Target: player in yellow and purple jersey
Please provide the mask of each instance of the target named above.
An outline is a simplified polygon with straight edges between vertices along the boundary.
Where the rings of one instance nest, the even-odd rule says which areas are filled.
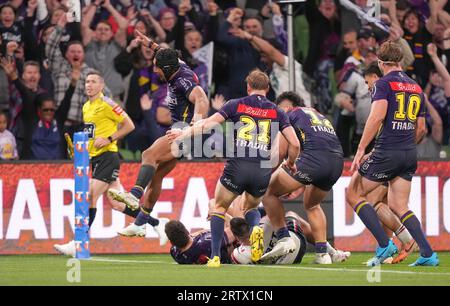
[[[259,225],[261,217],[259,211],[256,209],[267,190],[272,172],[272,166],[270,162],[274,136],[280,131],[290,145],[288,156],[285,166],[295,173],[295,162],[299,154],[300,146],[294,130],[284,112],[277,108],[275,104],[266,98],[269,88],[270,81],[268,75],[258,70],[251,72],[247,78],[247,85],[248,97],[232,100],[225,104],[219,112],[184,131],[176,130],[169,131],[169,136],[172,140],[189,138],[193,135],[203,133],[205,129],[209,129],[226,121],[234,125],[234,139],[233,146],[234,154],[227,162],[222,176],[216,187],[215,198],[215,206],[211,215],[212,250],[211,259],[208,263],[208,267],[220,267],[221,260],[220,255],[221,244],[224,230],[225,214],[233,201],[242,194],[244,198],[245,219],[252,229],[250,239],[252,243],[252,261],[257,262],[263,254],[264,249],[263,240],[263,233]]]
[[[347,192],[347,201],[354,209],[360,218],[376,239],[379,245],[374,258],[368,261],[367,266],[373,266],[380,265],[384,260],[398,252],[397,248],[384,231],[374,209],[367,200],[367,195],[385,182],[389,182],[388,201],[390,208],[400,219],[419,246],[421,257],[411,266],[436,266],[440,263],[437,255],[433,251],[422,230],[420,222],[413,212],[409,210],[408,203],[411,186],[411,180],[417,169],[417,156],[416,143],[423,137],[425,130],[425,101],[422,88],[402,71],[400,64],[403,54],[396,44],[388,41],[381,46],[377,53],[379,66],[384,76],[376,82],[372,91],[372,108],[351,169],[358,170],[358,175],[353,176]],[[366,155],[366,148],[376,136],[376,141],[374,149],[371,153]]]

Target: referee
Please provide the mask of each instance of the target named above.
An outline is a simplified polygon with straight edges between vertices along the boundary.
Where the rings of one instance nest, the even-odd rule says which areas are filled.
[[[135,129],[134,125],[132,121],[122,108],[111,99],[103,95],[103,91],[105,86],[104,80],[100,73],[94,71],[87,74],[85,85],[86,94],[89,99],[83,106],[83,113],[84,131],[88,134],[89,142],[89,153],[91,161],[92,171],[92,179],[90,180],[89,191],[90,206],[89,213],[89,227],[91,227],[96,215],[96,204],[100,196],[110,188],[122,189],[118,179],[119,175],[120,163],[118,152],[117,140],[121,139]],[[72,241],[63,245],[55,245],[56,250],[66,255],[75,256],[75,243]],[[122,212],[125,214],[135,217],[136,213],[127,208],[124,204],[109,199],[114,209]]]
[[[120,162],[118,152],[117,140],[122,138],[135,129],[133,122],[120,106],[109,98],[104,96],[103,92],[105,85],[103,77],[97,72],[90,72],[87,76],[85,86],[86,94],[89,99],[83,106],[83,113],[84,131],[88,134],[89,142],[89,154],[91,159],[92,171],[92,178],[90,182],[90,194],[89,227],[93,223],[96,213],[96,204],[99,197],[110,188],[121,188],[120,184],[117,180],[119,176]],[[124,211],[125,205],[122,209],[115,207],[116,210]]]

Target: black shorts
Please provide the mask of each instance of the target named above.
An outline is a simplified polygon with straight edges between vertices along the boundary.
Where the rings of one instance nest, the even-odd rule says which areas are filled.
[[[295,233],[296,236],[300,239],[301,243],[300,249],[294,261],[294,263],[301,263],[307,249],[307,241],[305,236],[301,228],[300,224],[298,220],[292,217],[286,217],[285,219],[287,227],[289,231]]]
[[[376,182],[384,182],[389,181],[397,177],[400,177],[410,182],[417,169],[417,152],[415,149],[411,150],[402,150],[396,151],[392,150],[386,151],[382,151],[378,149],[375,149],[368,159],[359,167],[359,174],[369,180]]]
[[[117,152],[106,152],[98,156],[93,157],[91,161],[92,169],[92,178],[102,181],[109,184],[112,182],[116,181],[119,175],[120,165],[120,161],[119,156]]]
[[[312,185],[326,191],[330,191],[342,174],[344,164],[344,160],[342,155],[334,153],[329,153],[318,151],[313,152],[302,153],[296,163],[297,169],[297,173],[291,173],[287,168],[282,168],[297,181],[304,185]]]
[[[240,195],[245,191],[254,197],[258,198],[263,196],[267,191],[272,172],[272,168],[261,168],[261,163],[257,162],[231,159],[226,164],[220,181],[224,187],[235,194]]]

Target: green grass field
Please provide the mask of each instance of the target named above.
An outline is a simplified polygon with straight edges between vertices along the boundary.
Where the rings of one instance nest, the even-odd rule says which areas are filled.
[[[301,265],[281,266],[251,266],[225,265],[218,269],[209,269],[204,266],[182,266],[174,263],[169,255],[104,255],[94,256],[90,261],[81,261],[81,283],[71,283],[67,281],[67,275],[70,268],[67,264],[69,258],[51,255],[44,255],[0,256],[0,285],[151,285],[168,286],[189,285],[193,286],[212,285],[254,286],[287,285],[422,285],[435,286],[450,285],[450,253],[440,253],[441,266],[436,268],[411,268],[406,265],[412,262],[417,257],[416,253],[405,263],[398,265],[385,265],[381,266],[380,282],[374,283],[368,282],[367,276],[369,269],[362,264],[371,254],[358,253],[353,255],[349,261],[343,264],[336,264],[329,266],[319,266],[311,264],[313,258],[311,254],[306,255]]]

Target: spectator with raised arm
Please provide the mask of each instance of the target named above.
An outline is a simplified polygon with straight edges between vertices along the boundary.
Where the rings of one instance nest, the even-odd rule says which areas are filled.
[[[243,30],[236,30],[235,36],[245,39],[251,43],[255,49],[261,51],[261,60],[266,64],[270,71],[270,77],[271,85],[277,97],[282,93],[289,90],[289,58],[263,38],[251,34]],[[305,105],[311,108],[312,104],[310,93],[305,88],[303,81],[302,67],[301,64],[295,61],[295,92],[300,95],[304,101]]]
[[[221,26],[217,35],[217,42],[223,46],[227,51],[229,56],[226,74],[226,78],[219,86],[218,93],[223,95],[227,100],[245,96],[247,95],[245,81],[245,79],[249,72],[258,67],[264,71],[259,52],[252,45],[250,41],[234,36],[233,33],[237,31],[241,25],[244,12],[239,8],[233,8],[230,12],[227,18]],[[253,36],[262,37],[262,23],[255,17],[244,20],[244,29]]]
[[[450,74],[440,59],[437,52],[437,47],[433,44],[429,44],[427,47],[427,51],[434,65],[435,69],[430,72],[429,81],[424,91],[428,94],[430,104],[433,106],[441,117],[444,134],[443,142],[447,145],[449,141],[450,133],[449,111],[450,105]]]
[[[115,68],[121,73],[125,80],[125,86],[127,89],[125,96],[125,110],[135,124],[137,128],[126,137],[126,143],[131,151],[139,151],[143,152],[148,146],[149,139],[159,138],[160,136],[164,135],[171,125],[172,121],[169,109],[165,99],[167,94],[167,85],[162,83],[158,76],[153,70],[153,64],[154,52],[149,48],[139,43],[139,39],[134,39],[124,51],[115,58]],[[149,114],[143,111],[142,104],[148,105],[147,100],[152,100],[151,114],[155,123],[158,128],[152,131],[152,135],[145,135],[141,132],[143,127],[148,126],[148,122]]]
[[[85,63],[85,54],[82,42],[77,41],[73,41],[68,44],[67,50],[64,57],[60,49],[60,44],[64,29],[67,23],[67,15],[63,14],[53,32],[49,37],[46,46],[46,55],[48,59],[49,68],[51,71],[55,86],[55,93],[54,91],[55,100],[58,106],[61,104],[70,85],[72,72],[74,67],[80,67],[81,71],[81,75],[75,87],[71,100],[69,112],[65,124],[65,128],[68,133],[72,134],[83,126],[82,119],[82,106],[87,100],[85,93],[85,80],[88,73],[93,70]]]
[[[5,54],[6,50],[6,46],[8,42],[12,41],[16,42],[20,45],[23,41],[24,30],[22,24],[16,21],[16,9],[13,5],[8,2],[0,5],[0,35],[2,39],[2,49],[0,49],[0,53]]]
[[[57,107],[55,101],[51,96],[44,94],[40,94],[36,91],[26,86],[24,82],[19,79],[17,70],[12,59],[2,58],[1,65],[22,96],[23,107],[20,116],[23,127],[23,143],[19,154],[22,159],[26,159],[53,160],[64,159],[66,155],[63,126],[70,108],[71,98],[74,93],[75,87],[81,75],[81,64],[75,64],[71,72],[70,81],[69,86],[59,107]]]
[[[426,118],[427,132],[423,139],[418,143],[417,148],[418,159],[439,159],[442,146],[443,134],[443,123],[440,115],[433,105],[431,104],[426,95],[426,103],[427,113]]]
[[[88,8],[82,22],[83,45],[85,46],[85,61],[88,66],[100,72],[103,76],[107,87],[111,89],[114,99],[118,101],[120,96],[124,93],[125,89],[123,85],[123,80],[121,75],[114,67],[114,59],[120,54],[127,44],[127,36],[128,20],[124,17],[111,5],[110,0],[95,0]],[[107,21],[103,20],[97,23],[94,32],[90,27],[97,9],[100,5],[111,14],[119,26],[117,31],[114,35],[111,24]]]
[[[275,37],[277,41],[281,46],[281,51],[284,55],[288,53],[288,34],[285,25],[285,21],[279,5],[276,2],[266,3],[261,12],[261,16],[269,18],[271,12],[272,14],[272,26]]]
[[[409,44],[414,54],[415,60],[413,64],[407,68],[407,74],[414,78],[423,88],[425,86],[432,66],[431,60],[426,51],[427,45],[432,42],[432,38],[437,20],[437,8],[436,1],[431,1],[430,4],[431,16],[427,20],[425,24],[422,21],[421,16],[415,9],[409,9],[406,13],[404,19],[401,23],[405,32],[404,37]]]
[[[161,43],[166,41],[166,33],[160,24],[152,15],[147,9],[142,9],[144,10],[139,11],[139,16],[135,20],[133,28],[146,35],[150,37],[154,37],[156,41]]]
[[[309,38],[308,53],[304,65],[304,70],[309,77],[315,79],[314,93],[319,103],[316,107],[321,113],[326,114],[332,106],[331,87],[331,83],[329,77],[329,71],[333,69],[338,47],[341,39],[341,24],[337,4],[332,0],[321,0],[318,7],[315,0],[307,0],[305,10],[306,16],[309,26]]]

